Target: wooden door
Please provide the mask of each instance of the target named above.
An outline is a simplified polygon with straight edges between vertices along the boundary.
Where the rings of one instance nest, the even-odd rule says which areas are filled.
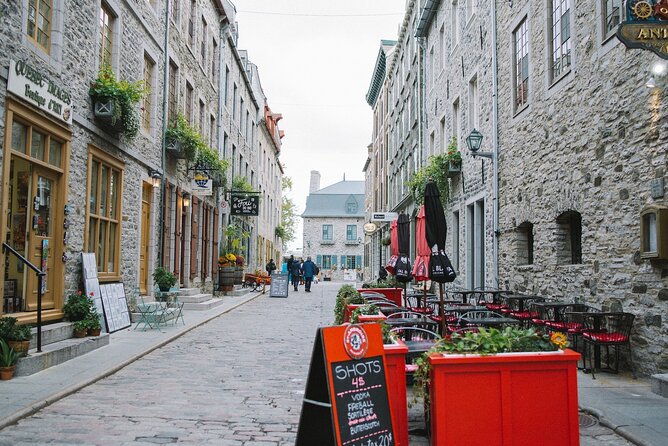
[[[54,260],[55,243],[62,243],[62,238],[58,238],[55,234],[62,234],[62,208],[58,199],[58,181],[59,175],[33,164],[31,194],[28,204],[28,260],[47,273],[42,285],[42,310],[55,308],[53,288],[55,277]],[[26,299],[26,308],[29,312],[37,310],[38,281],[35,273],[28,271]]]
[[[148,294],[148,290],[150,289],[149,279],[149,248],[150,226],[151,202],[152,188],[151,184],[143,183],[142,192],[141,223],[140,250],[139,275],[140,292],[144,295]]]

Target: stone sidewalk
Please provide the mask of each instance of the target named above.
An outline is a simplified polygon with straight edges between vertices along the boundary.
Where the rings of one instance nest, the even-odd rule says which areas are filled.
[[[112,334],[110,345],[37,374],[0,383],[0,445],[41,444],[65,444],[136,445],[179,442],[189,444],[242,445],[285,445],[294,443],[313,341],[317,327],[332,323],[335,294],[340,284],[326,282],[313,286],[313,293],[291,292],[287,300],[259,294],[225,298],[224,305],[208,312],[188,312],[185,316],[186,325],[168,326],[159,331],[140,332],[129,329]],[[602,424],[581,428],[581,444],[587,446],[629,445],[627,441],[614,433],[612,429],[637,444],[646,446],[667,444],[668,406],[666,400],[651,393],[648,382],[601,374],[594,380],[582,373],[579,377],[580,406],[600,418]],[[410,409],[411,428],[417,433],[411,437],[411,445],[428,445],[427,439],[419,435],[423,429],[421,406],[420,402]]]

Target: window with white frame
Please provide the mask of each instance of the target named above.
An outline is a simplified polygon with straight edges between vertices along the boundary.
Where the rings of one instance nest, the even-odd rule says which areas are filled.
[[[323,225],[322,226],[322,240],[329,241],[333,240],[333,225],[331,224],[325,224]]]
[[[514,110],[517,111],[526,105],[528,101],[529,83],[529,63],[528,40],[528,29],[527,18],[525,17],[513,33],[513,48],[515,64],[514,86],[514,93],[515,97],[514,106]]]
[[[571,65],[571,51],[570,14],[571,0],[550,0],[551,6],[549,10],[550,22],[549,21],[551,35],[549,40],[550,66],[550,80],[555,81],[562,75],[568,71]]]
[[[440,50],[439,54],[441,55],[440,60],[439,66],[442,68],[444,67],[445,59],[444,54],[445,56],[445,25],[442,25],[439,32],[439,50]]]
[[[99,64],[100,68],[107,66],[112,67],[113,43],[114,36],[113,31],[115,17],[106,4],[102,3],[100,7],[99,21],[100,26],[99,59]]]
[[[459,36],[460,32],[459,25],[459,7],[458,0],[453,0],[452,4],[451,13],[451,27],[452,37],[451,42],[452,48],[456,47],[459,42]]]
[[[459,97],[453,102],[452,111],[452,138],[457,142],[459,141],[459,137],[460,115],[460,110]]]
[[[478,107],[479,103],[478,92],[478,88],[477,75],[474,75],[472,79],[469,82],[469,96],[468,117],[469,131],[479,127],[479,114]]]
[[[188,45],[196,51],[195,47],[196,39],[196,10],[197,2],[196,0],[192,0],[191,4],[190,13],[188,19],[188,29],[187,27],[188,35]]]
[[[142,116],[142,127],[145,132],[150,132],[151,127],[151,123],[153,103],[153,91],[152,93],[154,71],[155,65],[154,61],[145,53],[144,56],[144,77],[143,79],[146,92],[143,97]]]
[[[602,12],[601,16],[603,20],[603,35],[605,40],[615,33],[617,28],[621,21],[621,14],[622,0],[602,0]]]
[[[331,269],[332,265],[332,255],[322,255],[322,263],[321,268],[324,269]]]
[[[351,241],[356,241],[357,239],[357,226],[355,225],[347,225],[346,232],[346,240]]]
[[[467,246],[467,271],[466,278],[468,288],[474,288],[484,286],[485,272],[485,232],[484,209],[484,199],[480,199],[472,203],[467,206],[467,238],[466,242]]]

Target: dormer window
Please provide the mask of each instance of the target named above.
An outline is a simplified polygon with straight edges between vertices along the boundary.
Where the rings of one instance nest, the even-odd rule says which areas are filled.
[[[349,203],[351,202],[347,203],[347,213],[356,213],[358,208],[357,205],[357,203]]]

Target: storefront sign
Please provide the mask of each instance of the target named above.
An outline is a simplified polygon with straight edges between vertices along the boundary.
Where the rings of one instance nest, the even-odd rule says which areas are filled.
[[[192,195],[197,196],[211,196],[213,189],[213,181],[206,175],[201,173],[197,173],[191,183],[192,191]]]
[[[259,204],[259,196],[255,195],[239,194],[231,194],[231,215],[252,216],[258,216]]]
[[[72,124],[72,101],[70,93],[43,73],[21,60],[17,61],[11,60],[10,65],[7,90],[68,124]]]
[[[646,49],[653,52],[664,59],[668,59],[668,0],[641,0],[633,2],[626,2],[626,16],[627,20],[620,25],[617,31],[617,36],[627,47],[632,48]]]
[[[373,222],[375,221],[378,222],[390,222],[397,219],[398,217],[398,213],[394,212],[373,212],[370,220]]]

